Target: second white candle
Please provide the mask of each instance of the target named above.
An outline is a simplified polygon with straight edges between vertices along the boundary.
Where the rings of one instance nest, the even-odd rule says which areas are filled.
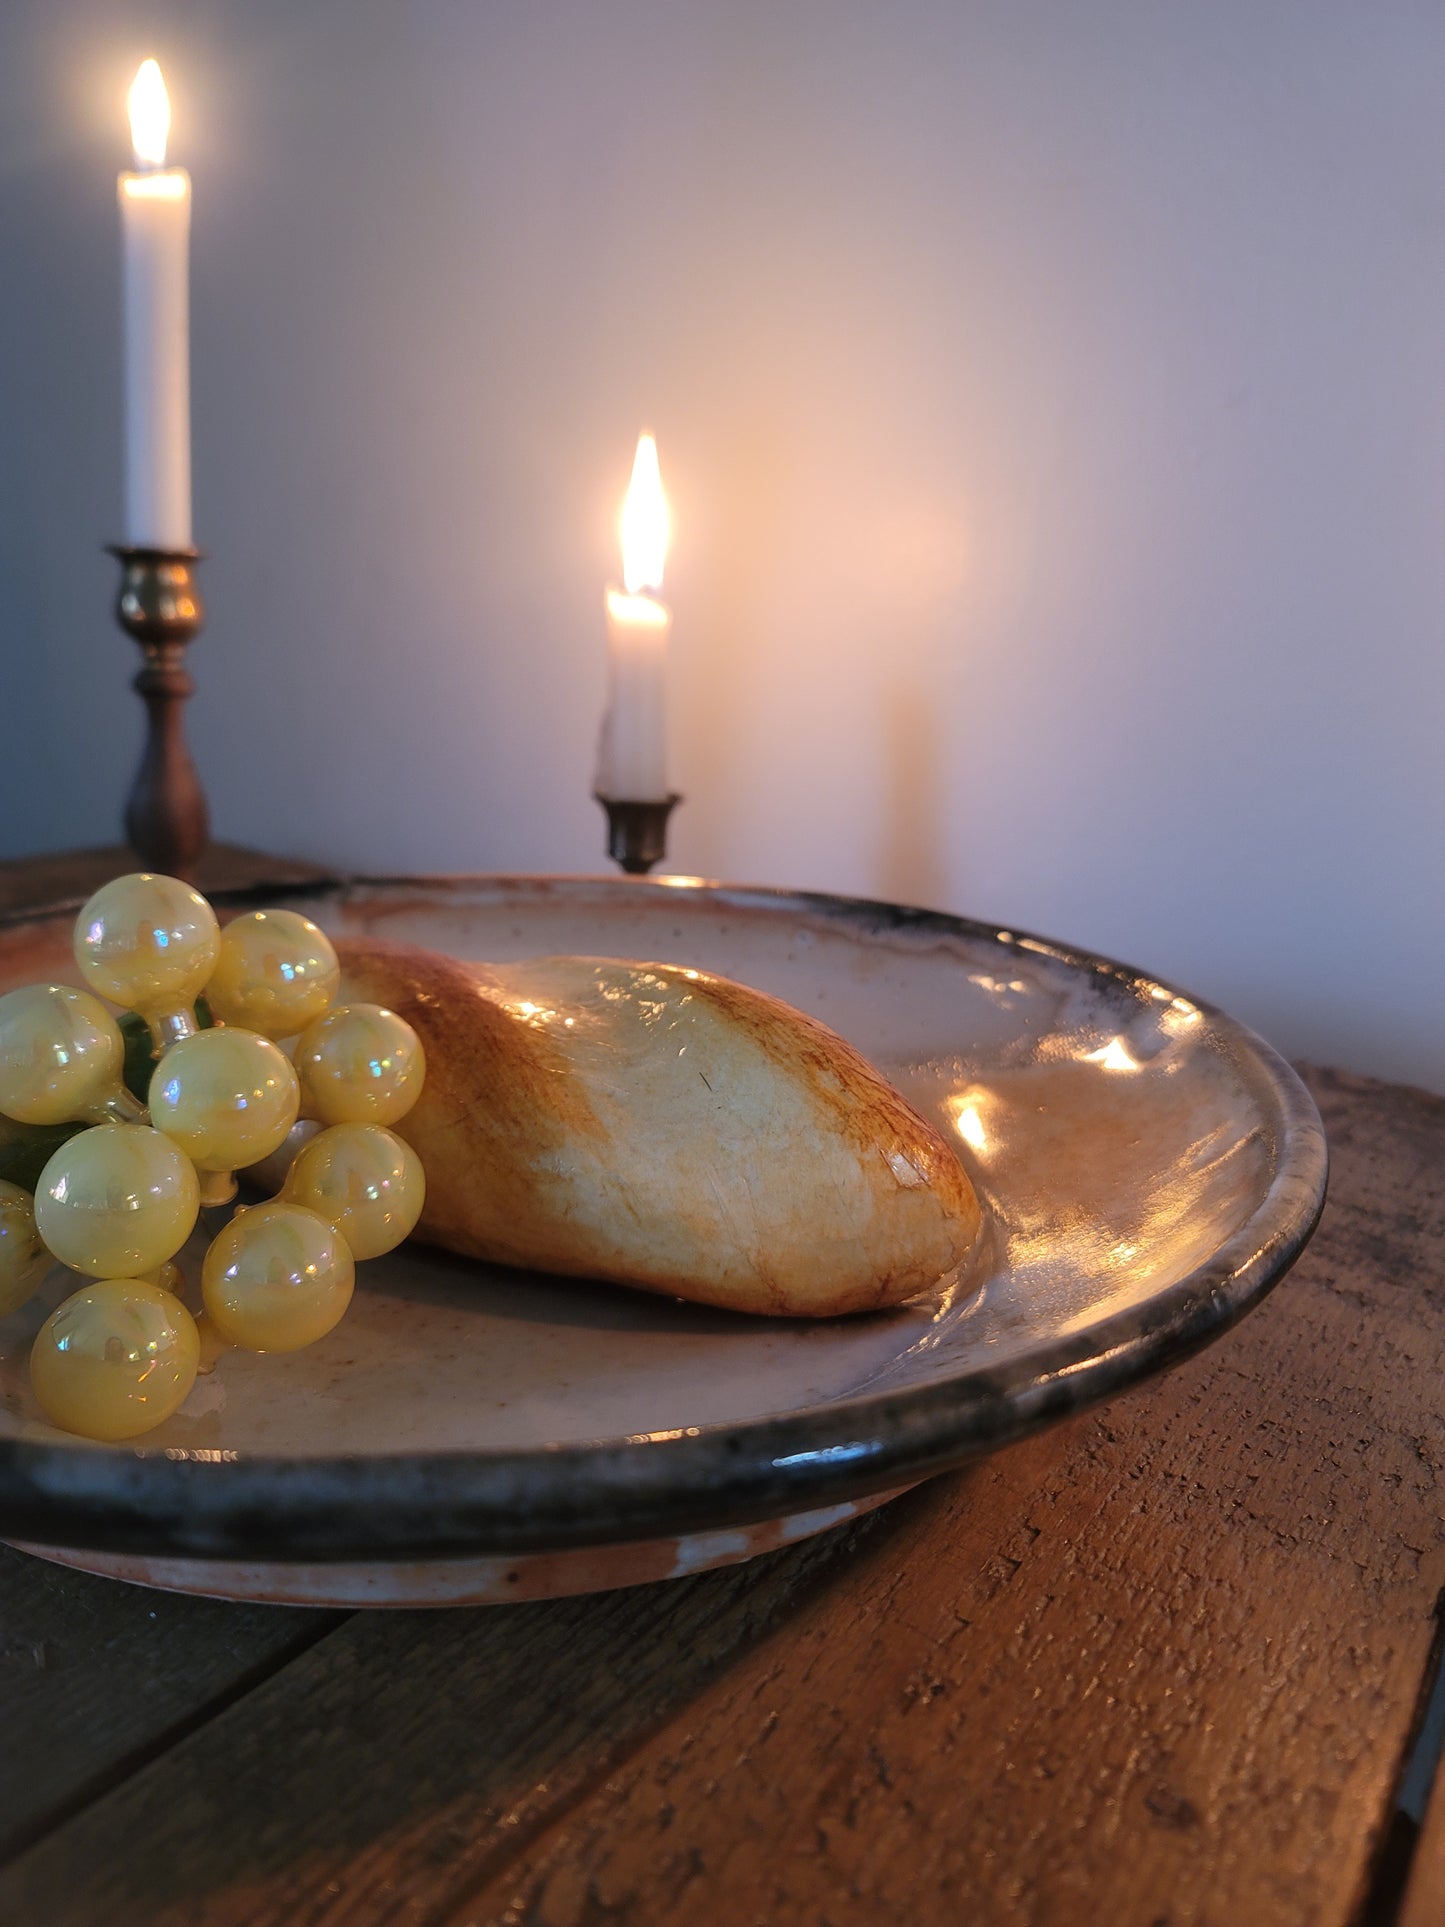
[[[602,729],[596,785],[598,795],[615,800],[662,801],[670,794],[666,750],[667,655],[672,613],[655,592],[660,589],[668,535],[668,511],[662,490],[654,438],[645,434],[640,437],[622,520],[624,590],[608,589],[605,599],[609,652],[608,706]]]

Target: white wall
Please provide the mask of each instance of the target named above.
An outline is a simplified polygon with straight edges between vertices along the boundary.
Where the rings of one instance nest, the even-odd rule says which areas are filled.
[[[139,740],[129,647],[107,620],[119,509],[116,169],[124,161],[123,94],[140,55],[158,52],[177,98],[173,152],[195,177],[194,377],[198,539],[213,551],[191,730],[223,836],[364,867],[598,869],[602,821],[587,793],[604,670],[599,601],[637,427],[656,428],[675,518],[677,867],[934,902],[1128,956],[1225,1003],[1291,1051],[1444,1088],[1445,865],[1445,8],[1396,0],[782,3],[418,0],[414,5],[5,0],[0,53],[0,639],[4,668],[0,850],[108,841]]]

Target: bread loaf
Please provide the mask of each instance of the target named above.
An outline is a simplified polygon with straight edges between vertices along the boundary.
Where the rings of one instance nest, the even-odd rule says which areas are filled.
[[[417,1235],[455,1251],[514,1266],[602,1279],[753,1314],[826,1317],[892,1305],[931,1287],[966,1256],[979,1230],[979,1206],[952,1149],[855,1049],[822,1024],[776,999],[720,977],[670,964],[559,956],[491,968],[376,939],[341,940],[342,997],[388,1005],[416,1028],[426,1049],[427,1079],[417,1107],[395,1128],[418,1150],[427,1171],[427,1205]]]

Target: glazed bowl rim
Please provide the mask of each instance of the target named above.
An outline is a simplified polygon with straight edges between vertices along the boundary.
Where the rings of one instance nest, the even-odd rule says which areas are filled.
[[[871,1494],[950,1468],[1088,1406],[1189,1355],[1229,1328],[1287,1272],[1312,1234],[1323,1208],[1329,1164],[1323,1125],[1311,1096],[1292,1066],[1244,1024],[1178,986],[1094,952],[986,921],[860,897],[686,879],[477,874],[322,877],[210,893],[216,906],[240,910],[265,902],[411,892],[508,897],[603,894],[642,905],[677,889],[724,909],[793,912],[872,932],[914,933],[1020,950],[1108,980],[1137,997],[1184,997],[1208,1019],[1217,1043],[1255,1071],[1262,1120],[1273,1128],[1276,1169],[1254,1212],[1200,1265],[1140,1303],[1049,1340],[988,1371],[972,1368],[925,1385],[868,1392],[802,1410],[657,1434],[517,1449],[290,1456],[0,1438],[0,1535],[44,1544],[222,1559],[386,1561],[548,1551],[740,1525]],[[0,916],[0,930],[53,921],[79,898]]]

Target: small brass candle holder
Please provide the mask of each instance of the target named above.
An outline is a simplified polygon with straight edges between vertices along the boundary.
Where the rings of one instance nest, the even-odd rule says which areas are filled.
[[[683,799],[678,793],[656,801],[639,801],[611,798],[594,792],[608,819],[608,854],[628,875],[645,875],[665,857],[668,820],[672,811]]]
[[[109,550],[121,563],[121,581],[115,609],[118,625],[140,645],[145,660],[132,685],[145,701],[148,721],[146,743],[123,816],[127,838],[143,868],[193,881],[209,840],[209,813],[199,777],[184,737],[182,708],[196,687],[184,663],[184,650],[199,632],[206,613],[195,578],[198,550],[111,545]]]

